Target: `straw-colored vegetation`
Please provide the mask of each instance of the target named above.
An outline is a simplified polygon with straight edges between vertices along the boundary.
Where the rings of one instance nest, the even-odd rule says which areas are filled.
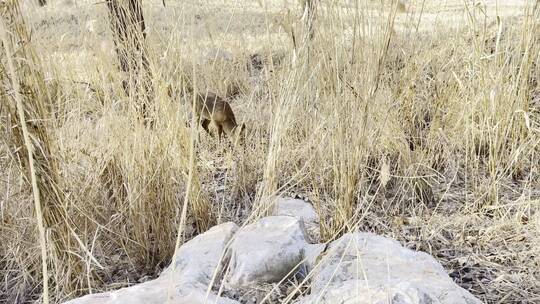
[[[443,5],[438,1],[319,1],[313,21],[307,23],[299,1],[165,1],[142,1],[148,29],[146,41],[151,75],[152,96],[148,112],[155,122],[149,126],[139,120],[137,99],[123,90],[105,3],[50,1],[46,7],[23,1],[21,13],[11,11],[4,0],[0,6],[2,18],[0,135],[0,303],[24,303],[49,298],[52,303],[90,292],[118,288],[158,274],[171,260],[176,242],[183,242],[214,224],[229,221],[243,223],[267,212],[274,194],[299,196],[313,203],[320,215],[323,242],[355,229],[391,236],[409,247],[435,255],[459,284],[487,303],[539,303],[540,294],[540,5],[537,1],[503,1],[498,5],[453,0]],[[237,93],[230,103],[239,124],[246,123],[245,142],[217,141],[191,123],[191,90],[228,96],[232,87]],[[48,277],[48,295],[43,292],[43,269]],[[169,95],[169,84],[178,94]]]

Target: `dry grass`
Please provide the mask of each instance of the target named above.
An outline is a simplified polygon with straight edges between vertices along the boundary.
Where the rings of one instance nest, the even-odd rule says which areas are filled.
[[[323,241],[331,240],[348,230],[361,229],[393,237],[410,247],[435,255],[457,282],[487,303],[534,303],[540,301],[540,218],[538,214],[540,191],[540,8],[531,1],[518,6],[472,5],[463,2],[405,1],[406,6],[377,1],[327,2],[316,11],[314,40],[306,42],[299,4],[278,1],[261,3],[168,1],[166,10],[158,1],[143,2],[148,26],[148,46],[155,96],[151,112],[157,120],[152,130],[142,125],[121,86],[104,4],[62,2],[40,9],[25,2],[24,11],[33,34],[29,47],[38,52],[47,87],[58,86],[50,110],[46,125],[54,151],[65,216],[57,225],[69,224],[78,242],[59,245],[81,267],[70,269],[79,283],[76,290],[57,288],[50,294],[53,303],[79,294],[127,286],[142,278],[158,274],[174,254],[175,240],[186,240],[213,224],[232,220],[240,224],[264,214],[274,194],[298,195],[312,202],[320,214]],[[5,152],[20,149],[13,137],[5,101],[0,106],[2,125],[0,196],[0,302],[19,303],[37,301],[41,293],[41,258],[31,188],[18,171],[19,163]],[[231,101],[238,120],[248,126],[245,146],[218,142],[190,127],[190,94],[171,101],[166,91],[169,84],[182,91],[181,75],[189,76],[195,88],[225,95],[232,83],[240,88],[240,96]],[[257,52],[263,60],[263,69],[255,71],[248,58]],[[8,97],[3,83],[3,99]]]

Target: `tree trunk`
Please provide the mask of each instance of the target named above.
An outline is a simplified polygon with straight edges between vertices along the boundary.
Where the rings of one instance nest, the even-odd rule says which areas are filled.
[[[146,28],[142,9],[141,0],[107,0],[106,4],[108,9],[111,29],[113,33],[113,38],[118,59],[120,69],[125,75],[126,79],[123,80],[122,85],[124,90],[132,99],[135,102],[139,112],[145,120],[149,119],[148,114],[148,107],[152,95],[151,74],[145,42],[146,38]]]

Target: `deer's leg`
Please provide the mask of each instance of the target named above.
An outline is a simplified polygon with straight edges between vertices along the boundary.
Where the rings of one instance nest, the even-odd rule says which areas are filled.
[[[223,129],[223,125],[221,124],[216,124],[218,133],[218,141],[221,142],[222,135],[224,131]]]
[[[227,135],[227,136],[232,137],[233,135],[233,133],[237,125],[232,121],[230,120],[226,120],[226,121],[222,123],[223,130],[224,130]]]
[[[212,137],[213,137],[213,135],[210,131],[208,127],[210,123],[210,120],[206,119],[201,119],[201,125],[206,132]]]

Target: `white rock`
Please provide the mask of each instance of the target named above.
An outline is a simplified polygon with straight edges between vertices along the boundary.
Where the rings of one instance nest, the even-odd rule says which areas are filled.
[[[207,295],[206,289],[181,289],[175,288],[175,284],[170,281],[159,278],[154,280],[132,286],[115,291],[89,295],[66,302],[65,304],[158,304],[168,303],[173,304],[186,304],[184,303],[197,304],[215,303],[224,304],[238,304],[239,302],[230,299],[219,297],[211,293]]]
[[[231,256],[228,275],[226,282],[230,287],[250,287],[262,283],[278,282],[299,266],[303,259],[305,249],[307,245],[303,229],[299,220],[289,216],[269,216],[261,219],[257,222],[246,226],[237,233],[230,248]]]
[[[311,283],[311,295],[301,299],[299,303],[359,303],[374,304],[378,303],[409,304],[426,304],[431,303],[454,304],[474,304],[482,302],[454,283],[441,266],[432,256],[422,252],[416,252],[403,247],[396,241],[369,233],[350,233],[331,243],[314,274]]]
[[[326,249],[326,245],[324,244],[309,244],[306,248],[304,254],[304,264],[307,269],[308,272],[311,272],[315,267],[317,263],[317,260],[321,253]]]
[[[299,219],[303,221],[306,230],[311,240],[316,240],[317,242],[320,238],[320,234],[319,217],[312,205],[302,200],[298,199],[286,198],[278,197],[275,203],[274,215],[281,216],[291,216]]]
[[[215,272],[219,274],[227,258],[225,247],[239,227],[233,223],[226,223],[214,227],[181,246],[175,259],[175,270],[172,263],[157,279],[140,284],[110,292],[89,295],[69,301],[65,304],[122,304],[126,303],[135,304],[161,304],[167,301],[172,304],[189,303],[210,303],[231,304],[239,302],[218,296],[211,293],[207,295],[207,289],[211,282]]]
[[[175,260],[176,268],[173,273],[173,264],[163,271],[160,277],[167,277],[173,275],[177,285],[181,285],[206,288],[211,282],[213,276],[217,269],[219,274],[220,269],[226,264],[228,257],[226,254],[226,246],[238,229],[236,224],[229,222],[213,227],[206,232],[194,238],[180,247]]]
[[[278,216],[291,216],[303,220],[305,224],[316,223],[318,224],[319,220],[318,215],[312,205],[304,201],[299,199],[285,198],[277,198],[275,205],[275,210],[274,214]]]

